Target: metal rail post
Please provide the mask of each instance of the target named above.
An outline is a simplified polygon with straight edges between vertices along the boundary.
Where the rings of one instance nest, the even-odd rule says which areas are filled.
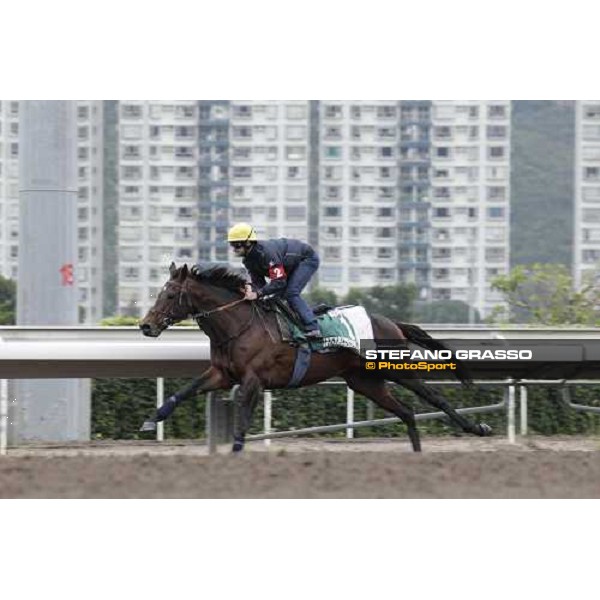
[[[511,445],[515,443],[515,396],[516,392],[515,387],[513,380],[509,380],[509,384],[507,389],[505,393],[507,394],[507,433],[508,441]]]
[[[7,451],[8,433],[8,380],[2,378],[0,381],[0,455],[6,455]]]
[[[524,385],[519,385],[520,397],[520,430],[521,436],[528,436],[528,388]]]
[[[270,434],[272,429],[272,392],[269,390],[264,390],[263,394],[264,408],[264,434]],[[264,438],[264,445],[268,448],[271,444],[271,438]]]
[[[206,397],[206,434],[208,451],[209,455],[215,454],[217,450],[217,442],[216,403],[216,398],[212,392],[207,392]]]
[[[348,387],[347,390],[347,409],[346,420],[348,424],[352,424],[354,421],[354,390]],[[354,430],[351,426],[346,429],[346,437],[351,440],[354,436]]]
[[[163,406],[164,400],[164,378],[160,377],[161,378],[157,378],[156,393],[156,406],[158,410]],[[156,433],[156,441],[164,441],[164,421],[157,422]]]

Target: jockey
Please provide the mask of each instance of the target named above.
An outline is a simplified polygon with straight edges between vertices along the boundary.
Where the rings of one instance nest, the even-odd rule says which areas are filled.
[[[250,274],[252,283],[246,286],[246,299],[253,300],[269,295],[276,295],[285,298],[301,319],[304,325],[306,338],[317,339],[321,337],[317,320],[312,310],[299,295],[319,267],[319,257],[311,246],[299,240],[283,238],[258,242],[254,228],[246,223],[238,223],[228,231],[228,241],[236,256],[243,257],[243,264]],[[265,285],[265,276],[270,280]]]

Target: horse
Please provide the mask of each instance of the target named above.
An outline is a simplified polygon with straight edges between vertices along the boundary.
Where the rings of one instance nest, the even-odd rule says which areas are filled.
[[[194,393],[227,390],[238,384],[239,410],[232,448],[233,453],[242,451],[256,405],[263,389],[286,389],[294,369],[297,349],[281,338],[274,313],[265,309],[259,300],[247,301],[244,294],[245,277],[227,265],[213,264],[194,274],[184,265],[179,268],[172,262],[169,269],[170,277],[161,290],[153,306],[139,323],[142,334],[149,337],[158,337],[167,327],[191,317],[210,338],[210,366],[185,391],[177,393],[173,399],[145,423],[151,425],[166,418],[180,401]],[[441,393],[426,385],[414,371],[395,372],[391,370],[384,373],[365,369],[365,359],[350,349],[341,349],[326,353],[312,353],[309,367],[298,387],[309,386],[333,377],[343,378],[350,388],[368,398],[383,409],[399,418],[406,425],[409,438],[415,452],[421,451],[421,444],[412,407],[393,395],[387,381],[395,382],[410,390],[427,403],[446,413],[450,421],[467,433],[485,437],[492,433],[491,427],[484,423],[476,424],[456,412]],[[395,340],[401,343],[411,342],[429,349],[446,348],[416,325],[397,323],[382,315],[370,315],[375,342]],[[468,383],[468,374],[459,370],[455,373],[463,383]]]

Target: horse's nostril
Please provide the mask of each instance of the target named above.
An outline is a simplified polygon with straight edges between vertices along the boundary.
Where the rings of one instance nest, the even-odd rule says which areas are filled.
[[[145,333],[150,331],[151,330],[151,326],[148,324],[141,324],[140,327],[141,330]]]

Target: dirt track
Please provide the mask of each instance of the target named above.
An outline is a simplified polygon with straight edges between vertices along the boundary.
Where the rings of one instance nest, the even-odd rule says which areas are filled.
[[[600,440],[565,438],[535,438],[509,446],[505,439],[425,439],[422,455],[412,454],[405,440],[331,441],[298,440],[273,442],[268,452],[262,443],[251,444],[245,455],[231,456],[224,446],[216,456],[207,456],[205,447],[193,442],[169,443],[142,442],[134,443],[105,442],[65,445],[44,445],[10,450],[9,456],[0,457],[0,498],[484,498],[600,498]]]

